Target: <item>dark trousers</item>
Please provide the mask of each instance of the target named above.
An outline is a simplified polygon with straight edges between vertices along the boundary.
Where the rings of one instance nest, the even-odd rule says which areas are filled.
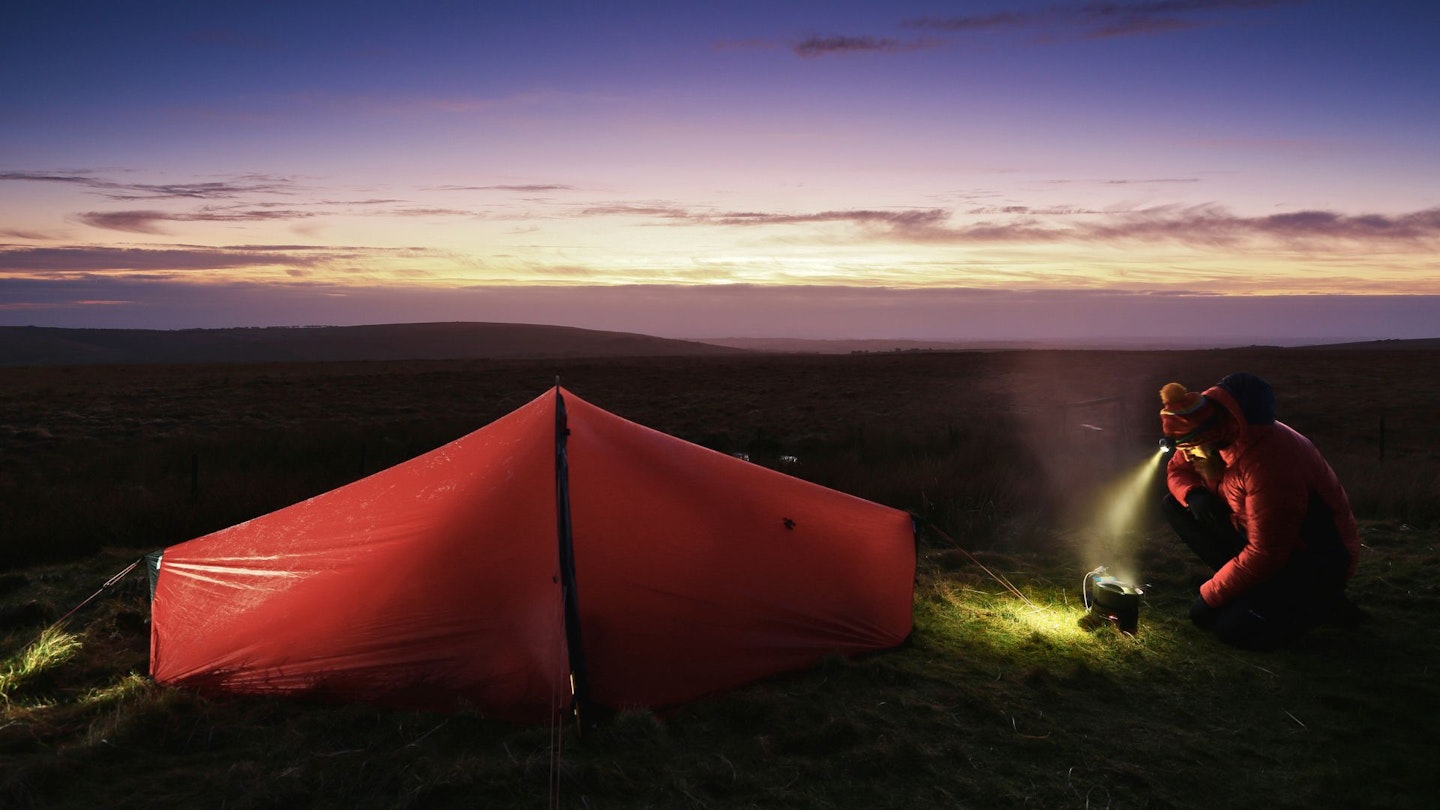
[[[1300,531],[1306,547],[1293,553],[1284,567],[1268,580],[1257,585],[1218,608],[1214,630],[1227,644],[1248,649],[1272,649],[1286,644],[1308,629],[1329,620],[1342,601],[1349,558],[1330,512],[1318,496],[1313,495]],[[1162,512],[1181,540],[1213,570],[1217,571],[1242,551],[1247,539],[1231,525],[1229,508],[1221,498],[1214,498],[1209,508],[1197,515],[1168,493],[1162,501]]]

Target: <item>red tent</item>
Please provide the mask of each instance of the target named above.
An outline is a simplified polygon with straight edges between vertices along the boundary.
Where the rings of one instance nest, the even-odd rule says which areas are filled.
[[[812,663],[828,655],[857,653],[896,646],[909,634],[916,549],[909,515],[715,452],[619,418],[557,387],[503,418],[436,450],[306,501],[164,550],[155,562],[150,673],[157,681],[220,693],[309,695],[408,708],[473,707],[486,715],[539,722],[577,702],[616,708],[669,706]]]

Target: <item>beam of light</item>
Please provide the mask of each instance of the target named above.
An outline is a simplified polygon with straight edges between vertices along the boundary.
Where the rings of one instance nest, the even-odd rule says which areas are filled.
[[[1105,555],[1109,558],[1087,562],[1092,567],[1097,563],[1108,567],[1118,579],[1131,583],[1140,583],[1138,571],[1134,570],[1133,555],[1134,534],[1145,503],[1144,498],[1150,493],[1158,462],[1164,457],[1166,450],[1163,446],[1147,457],[1131,471],[1103,490],[1094,530],[1097,536],[1092,545],[1090,557]]]
[[[1118,536],[1133,530],[1140,511],[1143,496],[1147,493],[1155,471],[1156,462],[1167,451],[1162,447],[1118,483],[1111,494],[1111,501],[1106,513],[1106,528],[1114,535]]]

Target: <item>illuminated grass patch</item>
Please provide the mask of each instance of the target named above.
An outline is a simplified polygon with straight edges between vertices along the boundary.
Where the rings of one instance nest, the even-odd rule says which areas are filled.
[[[28,686],[33,684],[48,672],[61,666],[75,658],[82,648],[82,638],[53,625],[46,628],[36,640],[0,665],[0,697],[8,704],[19,698]]]

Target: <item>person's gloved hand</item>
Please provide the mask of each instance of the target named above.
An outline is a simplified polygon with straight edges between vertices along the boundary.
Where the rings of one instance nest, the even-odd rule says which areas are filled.
[[[1194,486],[1186,494],[1186,506],[1197,521],[1204,523],[1213,522],[1218,503],[1217,496],[1204,486]]]
[[[1190,608],[1190,618],[1196,626],[1206,630],[1213,629],[1218,621],[1219,613],[1218,609],[1211,607],[1202,596],[1197,596],[1192,602]]]

